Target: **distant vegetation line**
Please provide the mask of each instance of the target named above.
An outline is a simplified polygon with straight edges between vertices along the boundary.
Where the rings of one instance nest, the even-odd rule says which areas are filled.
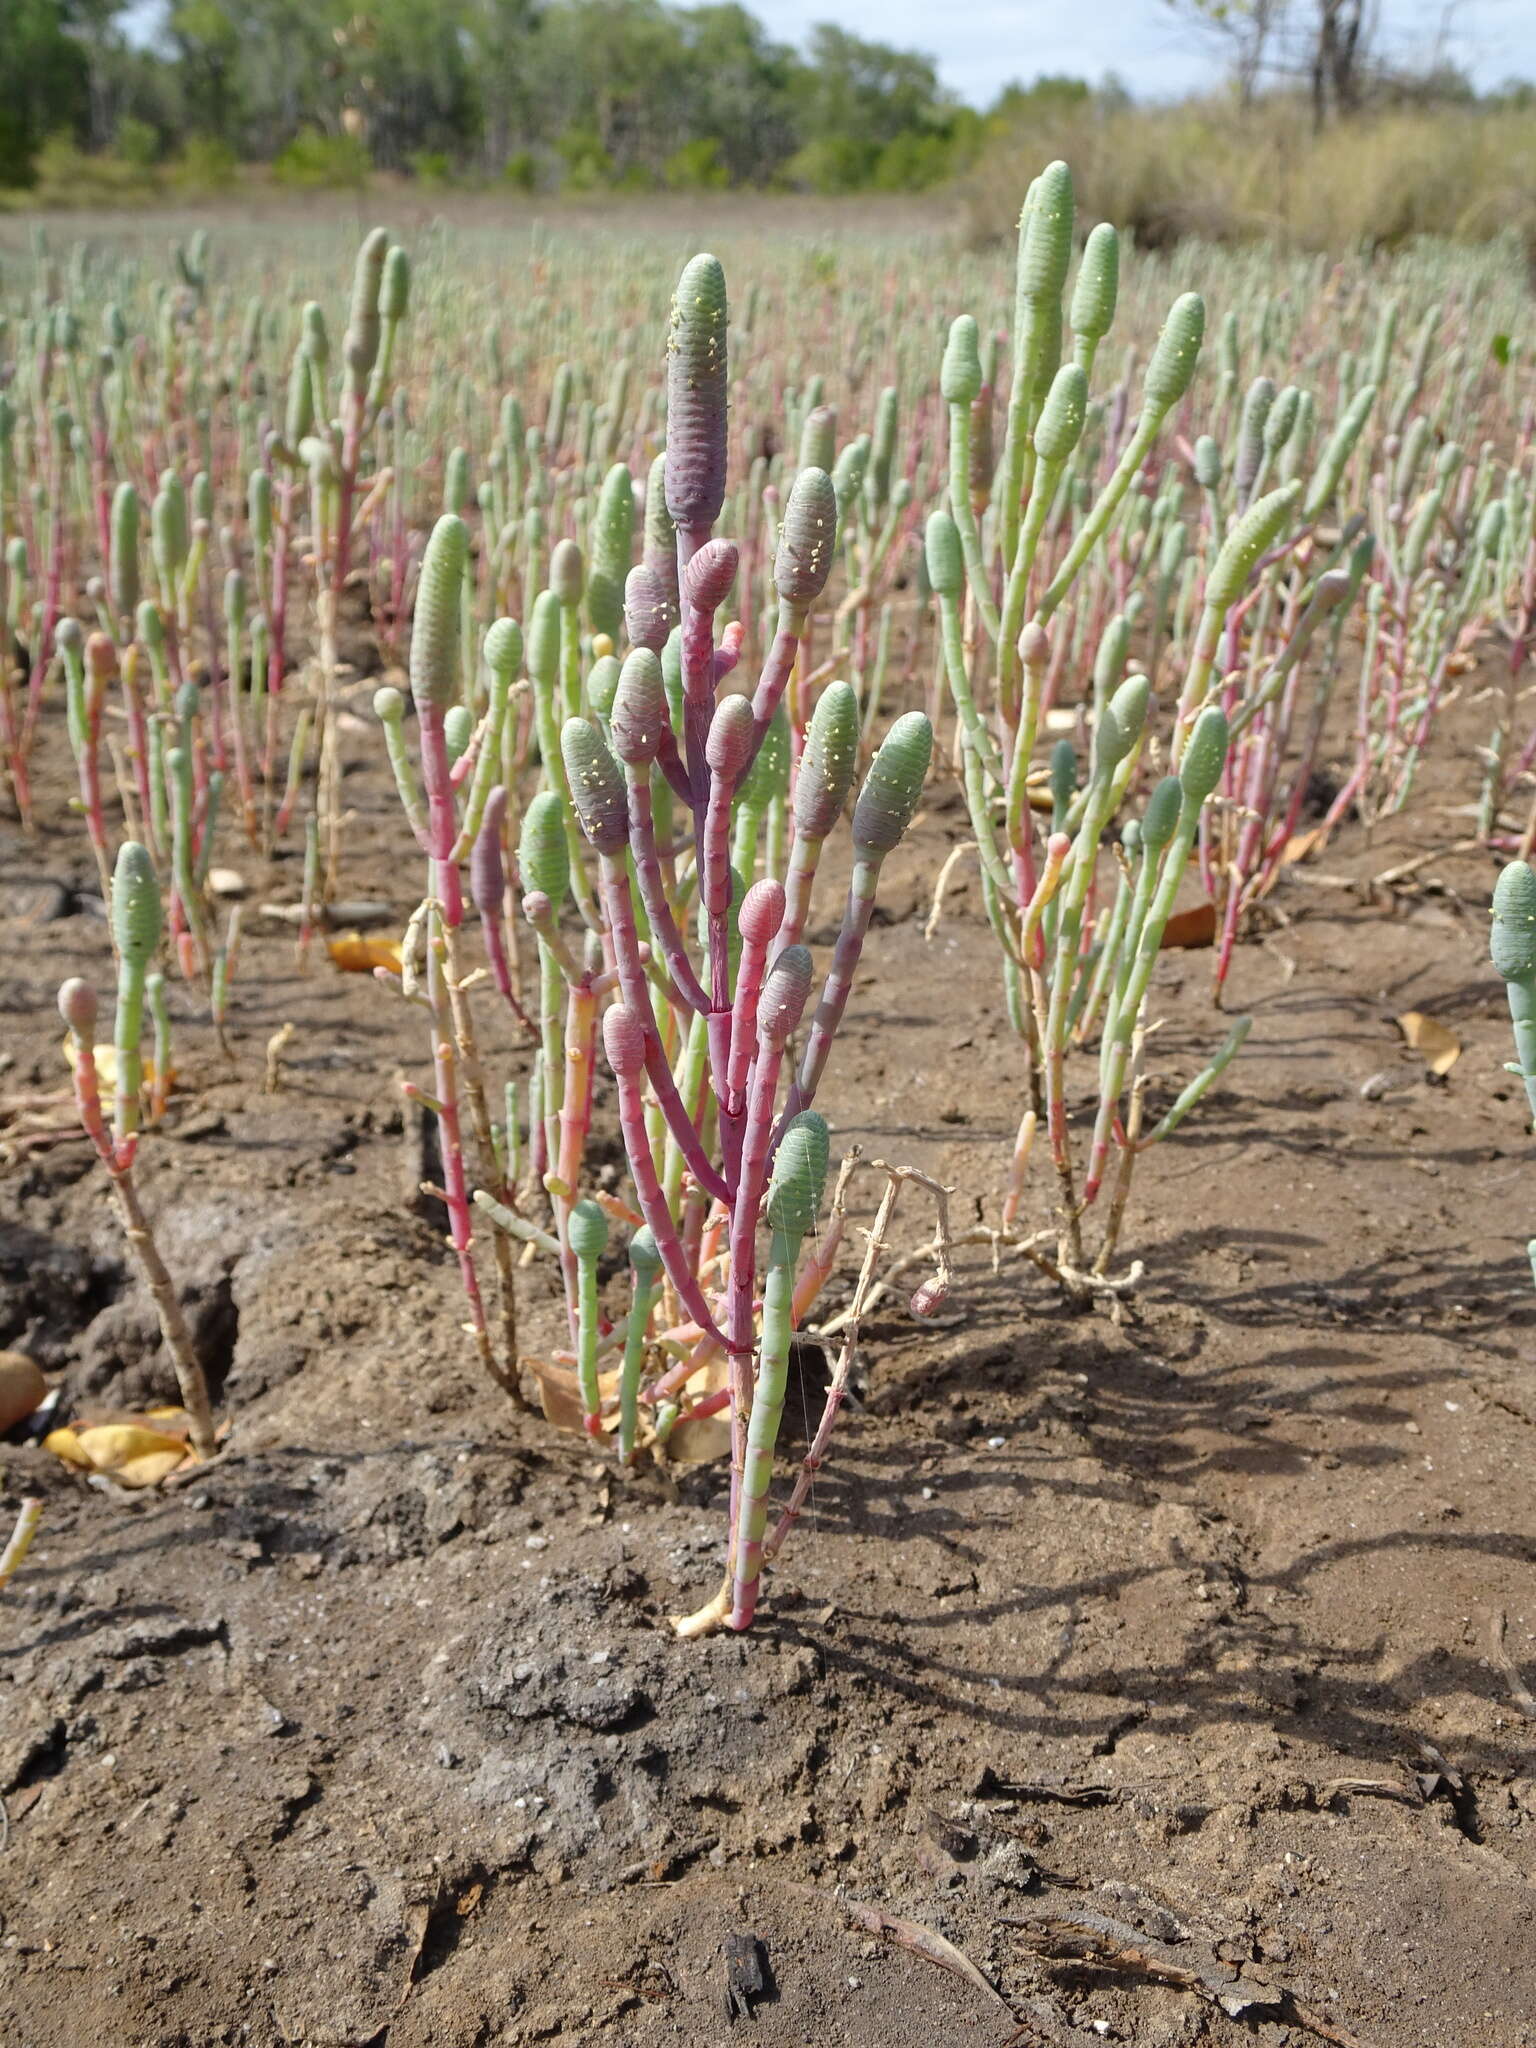
[[[141,204],[153,196],[199,198],[268,180],[281,187],[361,191],[380,175],[410,178],[426,192],[464,188],[552,197],[663,192],[941,193],[955,201],[973,240],[1012,234],[1022,167],[1055,152],[1073,161],[1084,206],[1154,244],[1193,234],[1226,241],[1269,236],[1320,249],[1444,232],[1484,239],[1509,231],[1536,245],[1536,93],[1521,84],[1479,99],[1454,71],[1407,79],[1378,68],[1329,93],[1278,70],[1267,93],[1251,48],[1234,53],[1232,90],[1175,106],[1140,106],[1121,84],[1047,78],[1005,88],[986,112],[966,106],[943,86],[931,59],[821,24],[796,50],[735,3],[685,9],[647,0],[377,0],[365,11],[331,0],[171,0],[147,43],[120,0],[8,0],[5,65],[28,89],[0,99],[0,203],[17,206]],[[1208,13],[1207,0],[1171,0],[1189,15]]]

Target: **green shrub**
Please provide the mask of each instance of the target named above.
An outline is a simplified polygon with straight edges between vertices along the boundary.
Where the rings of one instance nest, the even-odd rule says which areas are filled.
[[[125,165],[142,170],[150,169],[158,160],[161,148],[160,133],[149,123],[130,115],[122,118],[118,123],[114,139],[113,154]]]
[[[688,142],[669,157],[663,169],[663,181],[670,189],[688,191],[722,190],[728,188],[730,182],[729,171],[722,157],[718,139],[701,137]]]
[[[412,152],[408,160],[412,176],[423,186],[434,189],[446,187],[452,180],[452,163],[447,153],[442,151],[419,150]]]
[[[301,130],[273,162],[273,174],[283,184],[312,189],[354,189],[365,185],[372,167],[369,153],[363,141],[345,134],[330,136],[312,127]]]
[[[223,190],[233,184],[238,171],[238,160],[232,147],[222,139],[208,136],[192,136],[185,142],[173,170],[177,181],[190,190],[203,191]]]

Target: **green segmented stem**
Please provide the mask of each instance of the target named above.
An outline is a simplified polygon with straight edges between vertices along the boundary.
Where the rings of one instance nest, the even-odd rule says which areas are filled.
[[[577,1309],[577,1373],[584,1423],[589,1433],[595,1435],[601,1430],[598,1366],[599,1324],[598,1263],[607,1246],[609,1234],[608,1218],[600,1205],[588,1198],[574,1203],[567,1220],[567,1239],[577,1264],[578,1284]]]
[[[1059,569],[1035,609],[1034,617],[1043,624],[1053,615],[1107,529],[1152,446],[1170,409],[1184,396],[1193,377],[1204,334],[1205,308],[1200,295],[1189,293],[1176,300],[1164,324],[1146,374],[1142,415],[1113,473],[1086,516]]]
[[[640,1384],[646,1349],[648,1327],[663,1267],[650,1226],[641,1226],[629,1241],[629,1258],[633,1276],[631,1306],[626,1326],[624,1351],[620,1372],[618,1454],[622,1463],[630,1463],[635,1455],[638,1430]]]
[[[794,1276],[803,1239],[814,1225],[823,1195],[829,1156],[829,1134],[824,1120],[812,1110],[791,1118],[780,1143],[765,1204],[771,1239],[764,1282],[761,1336],[744,1456],[733,1545],[733,1581],[730,1625],[739,1631],[750,1626],[755,1608],[775,1446],[782,1418],[792,1337]]]

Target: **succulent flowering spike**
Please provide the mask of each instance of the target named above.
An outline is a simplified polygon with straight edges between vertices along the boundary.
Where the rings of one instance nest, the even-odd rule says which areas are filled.
[[[464,755],[473,734],[474,714],[467,705],[456,703],[449,707],[444,717],[443,728],[450,765],[455,764]]]
[[[93,1045],[98,1006],[96,993],[90,985],[80,978],[69,978],[61,985],[58,995],[58,1005],[61,1016],[71,1031],[87,1046]]]
[[[159,886],[147,848],[136,842],[126,841],[119,850],[112,879],[111,921],[114,943],[124,967],[141,975],[153,955],[161,934],[162,914]]]
[[[561,749],[575,809],[586,838],[599,853],[612,856],[622,853],[628,841],[628,800],[623,772],[600,733],[586,719],[574,718],[567,721],[561,733]]]
[[[739,565],[739,551],[735,542],[722,538],[714,538],[704,543],[691,558],[682,579],[683,593],[689,605],[712,615],[724,603],[736,578]]]
[[[258,549],[265,549],[271,542],[273,526],[271,477],[265,469],[257,468],[252,471],[248,480],[247,501],[247,513],[253,539]]]
[[[1117,230],[1110,223],[1098,223],[1086,238],[1071,301],[1069,319],[1074,335],[1096,342],[1103,339],[1112,326],[1117,306],[1119,270],[1119,244]]]
[[[136,613],[140,599],[139,546],[140,501],[136,486],[126,481],[119,485],[113,499],[111,516],[108,584],[113,611],[119,618],[130,619]]]
[[[634,503],[633,482],[627,466],[617,463],[609,469],[602,484],[591,532],[591,560],[586,592],[591,629],[616,638],[623,623],[625,580],[629,572],[633,545]]]
[[[743,695],[730,695],[721,699],[711,719],[705,746],[705,757],[712,774],[732,789],[740,777],[752,745],[755,727],[750,701]]]
[[[483,652],[486,665],[492,674],[509,682],[513,679],[522,662],[523,642],[521,629],[517,621],[509,617],[501,617],[494,621],[486,632],[483,644]]]
[[[667,584],[675,605],[677,596],[676,529],[667,506],[665,482],[666,457],[664,452],[654,458],[647,479],[644,508],[642,558]]]
[[[463,521],[449,512],[438,519],[429,538],[421,566],[409,657],[410,684],[418,709],[446,710],[459,685],[460,592],[469,552],[469,535]]]
[[[802,426],[799,453],[799,468],[818,468],[829,471],[835,458],[837,414],[835,406],[817,405],[808,410]]]
[[[447,454],[444,470],[443,509],[445,513],[462,514],[469,504],[471,493],[470,465],[468,451],[461,446],[455,446]]]
[[[633,649],[622,665],[610,715],[610,736],[615,753],[627,764],[641,766],[654,760],[670,720],[660,661],[651,649],[642,647]]]
[[[785,948],[776,958],[762,985],[756,1014],[759,1036],[772,1050],[782,1052],[799,1024],[810,992],[814,970],[812,956],[806,946],[795,944]]]
[[[500,917],[505,881],[501,842],[507,799],[505,787],[497,784],[487,798],[480,828],[472,845],[469,861],[471,896],[478,911],[488,918]]]
[[[1272,456],[1280,452],[1290,438],[1295,428],[1300,410],[1301,392],[1298,386],[1288,385],[1277,394],[1264,427],[1264,449]]]
[[[782,920],[785,897],[783,885],[773,878],[765,878],[751,885],[742,900],[738,918],[738,929],[744,942],[755,947],[765,947],[773,941]]]
[[[568,1241],[572,1252],[580,1262],[590,1264],[598,1260],[606,1249],[609,1237],[609,1225],[606,1213],[596,1201],[586,1197],[574,1205],[568,1218]]]
[[[1088,396],[1087,378],[1082,368],[1074,362],[1059,369],[1050,386],[1035,429],[1035,449],[1041,461],[1054,466],[1065,463],[1080,439],[1085,419]]]
[[[1196,440],[1193,451],[1193,468],[1196,481],[1204,489],[1214,489],[1220,484],[1222,469],[1221,453],[1217,442],[1209,435],[1201,435]]]
[[[630,1263],[638,1279],[644,1283],[653,1283],[662,1272],[662,1263],[653,1232],[648,1225],[643,1225],[632,1234],[628,1248]]]
[[[977,322],[970,314],[961,314],[952,322],[941,362],[940,379],[941,394],[947,403],[972,405],[982,391],[983,379]]]
[[[1277,541],[1300,497],[1302,486],[1295,480],[1257,500],[1230,529],[1205,585],[1204,601],[1209,608],[1224,611],[1236,602],[1260,557]]]
[[[381,326],[380,297],[389,242],[387,232],[380,227],[373,229],[363,241],[356,260],[349,316],[343,343],[348,386],[354,393],[365,383],[378,354]]]
[[[1239,490],[1246,493],[1257,473],[1265,445],[1265,428],[1276,397],[1276,387],[1270,377],[1261,375],[1252,381],[1245,396],[1238,432],[1238,445],[1234,474]]]
[[[180,480],[173,471],[167,470],[161,474],[160,485],[151,506],[151,526],[152,548],[157,568],[163,580],[170,582],[178,575],[186,560],[189,548],[189,531],[186,495]]]
[[[1075,197],[1070,169],[1064,161],[1056,160],[1046,166],[1033,184],[1022,230],[1017,273],[1017,289],[1019,300],[1036,304],[1059,304],[1071,258],[1075,215]]]
[[[537,692],[553,692],[559,680],[561,626],[559,603],[553,592],[546,589],[535,598],[529,623],[526,651],[528,672]]]
[[[524,892],[542,894],[556,910],[568,892],[570,879],[570,858],[560,799],[553,790],[542,790],[533,796],[523,814],[518,851],[519,878]]]
[[[604,726],[609,725],[621,671],[619,660],[612,653],[598,656],[592,663],[587,679],[587,697],[592,712]]]
[[[838,499],[833,480],[823,468],[806,468],[797,474],[781,519],[774,562],[774,585],[781,599],[796,610],[804,611],[820,596],[831,570],[838,522]]]
[[[1360,437],[1377,395],[1377,386],[1369,384],[1357,391],[1335,429],[1307,489],[1303,510],[1304,517],[1312,519],[1325,508],[1337,489],[1345,467]]]
[[[1147,801],[1140,827],[1140,838],[1143,849],[1150,856],[1158,856],[1171,838],[1177,823],[1183,793],[1180,778],[1170,774],[1158,782]]]
[[[1525,1086],[1531,1115],[1536,1120],[1536,876],[1526,862],[1518,859],[1504,867],[1494,887],[1490,947],[1493,967],[1505,981],[1515,1041],[1518,1068]]]
[[[639,1018],[623,1004],[616,1004],[604,1014],[603,1025],[604,1048],[613,1072],[621,1078],[637,1077],[644,1067],[646,1055],[645,1031]]]
[[[1507,982],[1527,981],[1536,976],[1536,874],[1524,860],[1508,862],[1499,875],[1493,893],[1490,950],[1494,970]]]
[[[1227,718],[1218,706],[1208,705],[1200,713],[1192,729],[1180,770],[1179,779],[1184,800],[1193,809],[1197,809],[1215,789],[1225,761],[1229,735]]]
[[[709,528],[720,513],[725,493],[727,450],[727,304],[724,269],[713,255],[699,254],[685,266],[672,303],[668,340],[667,437],[665,460],[665,499],[673,524],[695,535]]]
[[[856,773],[859,743],[859,714],[856,693],[846,681],[834,681],[823,691],[810,719],[795,789],[794,804],[797,831],[809,842],[826,840],[842,810]]]
[[[550,574],[550,588],[561,605],[575,605],[580,603],[584,586],[585,572],[581,549],[571,539],[562,539],[556,546],[551,557]]]
[[[1058,819],[1065,813],[1077,788],[1077,759],[1075,747],[1070,739],[1064,738],[1057,742],[1050,757],[1049,778],[1054,813]]]
[[[931,759],[933,736],[928,719],[923,713],[909,712],[897,718],[873,759],[855,807],[852,830],[855,855],[859,860],[882,860],[899,842],[915,813]]]
[[[1185,395],[1193,378],[1205,332],[1205,306],[1200,294],[1189,292],[1176,299],[1164,323],[1147,369],[1144,385],[1144,401],[1148,410],[1158,417],[1166,415]]]
[[[769,1228],[791,1238],[802,1238],[813,1228],[820,1208],[829,1163],[830,1141],[827,1123],[815,1110],[799,1112],[787,1125],[776,1155],[765,1208]]]
[[[666,586],[650,565],[642,563],[630,570],[624,585],[624,629],[633,647],[646,649],[659,654],[676,622],[676,606]]]
[[[1143,675],[1134,675],[1121,684],[1101,713],[1094,739],[1093,772],[1096,779],[1108,777],[1130,752],[1141,735],[1150,698],[1150,681]]]
[[[948,511],[941,508],[930,514],[925,531],[925,560],[928,579],[933,590],[942,598],[958,600],[964,592],[964,561],[959,531]]]
[[[304,307],[302,316],[301,347],[306,358],[323,373],[329,362],[330,347],[323,308],[316,301],[309,301]]]
[[[384,321],[397,322],[404,319],[408,311],[410,283],[410,261],[405,249],[397,245],[389,248],[382,269],[377,310]]]

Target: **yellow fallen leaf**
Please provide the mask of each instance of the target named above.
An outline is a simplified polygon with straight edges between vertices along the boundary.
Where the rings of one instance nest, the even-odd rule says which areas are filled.
[[[188,1461],[189,1453],[186,1444],[174,1436],[137,1422],[99,1424],[83,1428],[59,1428],[44,1438],[44,1447],[75,1468],[110,1474],[120,1485],[136,1489],[155,1485]]]
[[[1431,1016],[1417,1011],[1411,1011],[1397,1017],[1394,1021],[1409,1048],[1421,1054],[1428,1071],[1440,1077],[1447,1075],[1461,1055],[1462,1045],[1454,1032]]]
[[[100,1087],[107,1090],[115,1089],[117,1078],[117,1053],[115,1045],[110,1043],[94,1047],[94,1062]],[[146,1055],[142,1057],[143,1078],[146,1086],[153,1086],[156,1078],[155,1066],[152,1058]],[[67,1036],[63,1042],[63,1052],[66,1063],[73,1072],[76,1063],[76,1056],[72,1037]],[[168,1076],[168,1086],[174,1085],[176,1075],[173,1067]]]
[[[398,976],[402,971],[400,941],[366,936],[352,930],[328,940],[328,951],[333,962],[342,972],[371,973],[378,967]]]

